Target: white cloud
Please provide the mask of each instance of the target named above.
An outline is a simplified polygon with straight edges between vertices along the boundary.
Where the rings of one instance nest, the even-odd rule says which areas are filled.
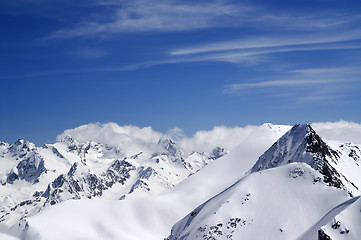
[[[223,147],[227,150],[231,150],[243,141],[251,132],[255,130],[259,126],[234,127],[219,126],[215,126],[212,130],[207,130],[209,131],[204,130],[196,132],[192,137],[186,137],[180,140],[179,144],[183,150],[189,153],[193,151],[207,152],[211,152],[215,147]]]
[[[138,128],[140,127],[128,125],[124,126],[120,126],[115,123],[108,123],[104,124],[98,123],[91,123],[89,124],[83,125],[73,129],[66,130],[61,134],[56,137],[58,141],[69,135],[73,138],[79,142],[84,142],[90,140],[106,144],[110,146],[115,146],[121,150],[125,150],[131,154],[136,154],[142,151],[150,152],[154,147],[162,135],[162,133],[155,131],[150,127]]]
[[[317,68],[293,70],[283,73],[279,73],[279,76],[274,76],[267,80],[244,81],[233,84],[225,85],[225,94],[236,94],[240,95],[252,93],[255,91],[261,91],[271,97],[281,98],[298,102],[302,102],[306,101],[311,102],[322,102],[319,100],[327,100],[334,99],[341,100],[341,97],[347,96],[351,91],[349,90],[360,88],[360,82],[359,75],[361,74],[361,70],[357,67],[343,67],[338,68]]]
[[[211,130],[204,130],[196,132],[192,137],[186,137],[181,129],[175,128],[168,131],[165,134],[155,131],[150,127],[139,128],[139,127],[130,125],[120,126],[115,123],[108,123],[104,124],[98,123],[91,123],[71,129],[65,131],[56,137],[58,141],[62,140],[65,136],[69,135],[79,142],[84,142],[90,140],[103,143],[110,146],[114,146],[131,154],[136,154],[142,151],[146,153],[152,153],[158,150],[157,145],[158,141],[162,138],[170,138],[176,141],[181,150],[189,154],[195,151],[205,152],[209,153],[216,147],[220,146],[229,150],[234,148],[254,130],[258,127],[257,126],[235,127],[216,126]]]
[[[52,33],[45,39],[60,38],[85,37],[98,37],[103,35],[124,32],[170,31],[182,31],[198,29],[233,24],[230,20],[244,11],[248,11],[247,7],[236,6],[224,1],[193,2],[170,0],[171,1],[159,0],[140,0],[122,1],[109,1],[98,5],[112,6],[113,11],[104,15],[102,20],[92,19],[80,22],[77,26],[67,29],[62,29]]]
[[[166,132],[163,137],[164,138],[168,138],[173,140],[177,142],[181,140],[186,137],[185,136],[184,133],[182,129],[176,127],[176,128],[171,129]]]
[[[346,41],[357,40],[361,39],[361,33],[357,30],[348,30],[346,31],[342,30],[336,32],[310,33],[304,32],[303,34],[290,32],[286,34],[284,33],[277,36],[267,35],[248,37],[248,39],[240,39],[229,41],[224,41],[213,43],[204,44],[196,46],[190,46],[170,51],[169,54],[175,56],[197,54],[203,54],[215,52],[225,52],[243,50],[248,50],[252,49],[256,54],[256,49],[262,53],[266,48],[268,52],[273,52],[282,51],[282,48],[288,51],[305,50],[309,50],[305,46],[315,50],[333,48],[335,49],[348,47],[352,46],[356,48],[360,48],[360,45],[352,45],[343,43]],[[331,44],[339,43],[339,45],[331,45]]]
[[[312,12],[300,14],[298,11],[288,12],[272,11],[263,7],[250,3],[246,4],[244,3],[218,0],[204,1],[160,0],[109,0],[105,1],[98,1],[95,3],[99,10],[96,14],[86,16],[76,25],[72,27],[56,31],[49,35],[46,39],[57,38],[88,37],[101,37],[105,35],[123,32],[174,31],[184,31],[224,26],[229,27],[252,28],[262,30],[266,27],[268,29],[276,29],[296,32],[302,30],[307,31],[345,29],[351,24],[356,23],[360,20],[361,16],[357,15],[344,14],[335,12]]]
[[[330,29],[333,30],[342,28],[346,28],[348,26],[353,23],[357,23],[361,19],[361,15],[356,15],[333,11],[316,11],[305,13],[300,14],[296,11],[292,12],[268,12],[266,11],[261,14],[252,20],[260,23],[270,25],[274,25],[281,29],[295,30],[305,30],[310,31]]]
[[[279,87],[291,87],[309,85],[310,85],[326,84],[330,82],[326,80],[310,79],[294,79],[290,80],[283,80],[265,81],[253,83],[244,83],[227,85],[226,87],[232,92],[236,92],[240,90],[244,90],[252,88],[258,88]]]
[[[234,36],[232,40],[205,43],[198,45],[190,45],[181,47],[168,51],[166,56],[159,59],[135,63],[127,66],[109,67],[102,67],[91,71],[119,71],[132,70],[165,64],[174,64],[190,62],[201,62],[208,61],[247,65],[255,65],[275,60],[271,54],[301,51],[332,50],[361,49],[361,44],[356,40],[361,40],[361,34],[358,28],[361,15],[340,13],[335,10],[331,12],[316,12],[302,13],[295,10],[291,12],[277,12],[277,10],[270,10],[260,6],[228,1],[215,0],[209,1],[151,0],[107,0],[95,2],[101,10],[97,13],[85,17],[74,26],[56,31],[49,35],[44,39],[62,39],[76,37],[103,37],[117,33],[132,32],[161,32],[194,30],[215,27],[231,27],[238,28],[243,34],[239,37]],[[100,52],[82,51],[83,56],[97,57],[104,54]],[[259,34],[257,36],[249,34],[249,29]]]
[[[350,141],[354,143],[361,144],[361,124],[342,120],[338,122],[324,122],[312,123],[312,126],[317,133],[323,138],[327,140],[333,140],[338,141],[349,142]]]
[[[105,72],[134,70],[158,65],[171,64],[187,63],[198,62],[226,62],[239,65],[257,65],[266,61],[271,62],[273,58],[268,56],[274,53],[302,51],[332,50],[359,49],[361,48],[361,44],[338,44],[340,45],[326,46],[312,46],[314,45],[306,46],[302,46],[280,47],[270,48],[248,49],[231,51],[217,52],[213,52],[201,54],[179,54],[171,55],[166,58],[159,60],[148,61],[130,65],[125,66],[104,68],[94,69],[94,71],[103,71]]]
[[[116,147],[130,154],[136,154],[142,151],[148,154],[158,151],[157,142],[162,138],[169,137],[176,141],[178,147],[187,154],[189,154],[195,151],[210,153],[214,148],[219,146],[223,147],[228,151],[233,149],[251,134],[255,130],[261,126],[250,125],[243,127],[236,127],[216,126],[210,130],[200,130],[190,137],[184,136],[183,132],[180,128],[175,128],[170,130],[164,134],[160,132],[155,131],[150,127],[146,127],[142,128],[135,126],[128,125],[124,126],[120,126],[115,123],[108,123],[104,124],[98,123],[91,123],[67,130],[57,137],[58,141],[69,135],[79,142],[84,142],[90,140]],[[361,144],[361,124],[342,120],[338,122],[325,122],[313,123],[312,126],[321,137],[327,140],[347,141],[351,141],[355,143]]]

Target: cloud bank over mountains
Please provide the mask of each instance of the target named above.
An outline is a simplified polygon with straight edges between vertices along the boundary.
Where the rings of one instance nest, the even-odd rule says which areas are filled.
[[[92,141],[104,143],[110,146],[114,146],[121,150],[125,149],[135,154],[145,149],[152,153],[152,149],[156,148],[159,141],[169,138],[177,142],[178,147],[186,153],[191,153],[194,151],[200,151],[209,152],[220,145],[228,150],[230,150],[234,148],[254,130],[258,126],[235,127],[217,126],[210,130],[202,130],[195,133],[191,138],[184,135],[182,130],[178,128],[171,129],[165,133],[158,132],[151,127],[141,127],[129,125],[121,126],[113,122],[108,123],[91,123],[80,126],[73,129],[69,129],[57,136],[57,141],[60,141],[69,135],[78,142]]]
[[[251,134],[258,126],[254,125],[250,125],[243,127],[238,127],[216,126],[209,130],[203,130],[197,131],[192,137],[185,136],[182,130],[178,128],[171,129],[165,133],[160,132],[155,130],[151,127],[141,127],[130,125],[121,126],[113,122],[107,123],[90,123],[71,129],[66,130],[57,136],[57,141],[60,141],[68,135],[80,142],[84,142],[90,140],[102,143],[119,148],[120,150],[125,149],[135,154],[145,149],[151,152],[156,148],[159,141],[164,140],[168,138],[176,142],[178,147],[184,152],[189,154],[195,151],[203,151],[209,153],[216,147],[220,146],[224,147],[228,151],[233,149]],[[361,124],[342,120],[337,122],[326,122],[312,123],[312,125],[319,134],[327,140],[346,141],[350,141],[361,144]]]
[[[321,136],[322,137],[327,140],[342,141],[350,141],[354,143],[361,144],[361,124],[342,120],[341,121],[335,122],[326,122],[312,123],[312,126]]]

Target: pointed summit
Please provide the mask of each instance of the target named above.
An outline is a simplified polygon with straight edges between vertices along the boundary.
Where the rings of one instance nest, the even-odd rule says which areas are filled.
[[[176,155],[177,151],[178,151],[176,145],[176,144],[172,139],[168,138],[162,138],[158,141],[158,145],[159,145],[166,150],[169,154],[173,156]]]
[[[310,165],[312,168],[317,169],[317,166],[326,156],[331,157],[337,157],[337,153],[330,149],[317,133],[313,130],[311,126],[307,124],[296,124],[276,142],[261,156],[253,167],[252,172],[258,171],[283,165],[292,162],[304,162]]]
[[[183,152],[180,150],[179,150],[177,145],[176,142],[169,138],[162,138],[158,141],[158,145],[160,148],[160,155],[167,155],[171,157],[172,159],[172,161],[181,161],[183,158]]]
[[[23,139],[19,139],[9,147],[9,151],[14,154],[12,155],[14,156],[23,157],[30,152],[35,149],[35,145],[34,144]]]
[[[324,182],[331,186],[342,188],[344,185],[340,179],[340,175],[332,165],[337,164],[338,158],[339,158],[338,153],[330,148],[313,129],[309,124],[296,124],[266,151],[258,160],[251,170],[251,172],[255,172],[283,165],[294,162],[302,162],[306,163],[319,172],[324,176]],[[332,162],[335,164],[330,164]]]

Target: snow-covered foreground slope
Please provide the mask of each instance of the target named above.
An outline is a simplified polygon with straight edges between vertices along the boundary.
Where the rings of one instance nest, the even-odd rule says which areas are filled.
[[[25,239],[56,239],[56,235],[61,239],[76,239],[80,238],[93,239],[162,239],[168,235],[173,224],[197,206],[219,192],[225,189],[242,177],[258,158],[268,147],[288,130],[289,126],[277,126],[266,124],[255,129],[233,152],[211,163],[170,190],[159,195],[145,198],[127,199],[120,201],[89,200],[69,201],[47,208],[40,213],[21,222],[20,226],[13,228],[11,232],[19,234]]]
[[[3,240],[18,240],[18,238],[13,236],[11,236],[7,234],[0,233],[0,239]]]
[[[296,125],[268,149],[258,160],[246,176],[231,187],[202,204],[192,211],[175,225],[169,238],[170,240],[191,239],[296,239],[299,235],[301,240],[318,238],[323,240],[332,235],[334,239],[358,239],[361,234],[360,210],[358,202],[346,200],[355,195],[359,195],[361,183],[360,150],[359,146],[350,144],[333,145],[336,150],[328,146],[309,125]],[[349,206],[348,212],[339,213]],[[335,217],[340,219],[329,223]],[[338,229],[338,231],[331,231],[331,229]],[[325,225],[324,229],[319,229]],[[344,203],[337,207],[340,203]]]
[[[244,178],[228,189],[198,207],[173,227],[169,240],[183,239],[295,239],[322,217],[331,209],[349,198],[347,192],[335,188],[331,188],[320,182],[314,182],[315,179],[322,176],[308,165],[303,163],[293,163],[283,166],[252,174]],[[315,235],[308,239],[316,239]]]
[[[360,207],[361,203],[359,200],[361,196],[357,196],[347,200],[339,205],[332,209],[316,223],[299,237],[297,240],[304,240],[315,239],[315,236],[318,236],[319,239],[326,238],[330,238],[330,234],[332,239],[344,238],[338,234],[346,234],[344,239],[358,239],[361,233],[360,226],[359,227],[360,221],[361,216],[355,210],[355,208],[361,209]],[[347,216],[352,218],[352,221],[347,223],[348,226],[351,226],[352,232],[346,227],[341,227],[341,222],[335,219],[335,217],[339,218],[340,213],[350,207],[350,209],[344,214]],[[325,228],[329,227],[329,226],[333,229],[339,231],[330,231],[334,233],[332,234],[325,233]],[[359,202],[355,204],[356,200]]]
[[[358,200],[341,213],[337,215],[330,221],[325,225],[322,226],[318,231],[319,235],[327,236],[331,239],[335,240],[356,239],[360,239],[361,233],[361,201],[359,198]]]

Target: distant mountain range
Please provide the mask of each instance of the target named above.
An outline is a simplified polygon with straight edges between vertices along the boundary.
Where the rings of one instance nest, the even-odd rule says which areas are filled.
[[[361,158],[361,148],[359,144],[344,140],[347,136],[341,133],[342,141],[329,140],[334,130],[303,124],[291,126],[264,124],[249,131],[236,148],[229,149],[221,142],[209,151],[185,151],[176,141],[168,136],[161,136],[153,147],[144,146],[144,150],[136,153],[105,142],[97,142],[90,139],[79,142],[69,135],[63,136],[58,142],[38,147],[24,140],[19,140],[12,144],[0,142],[0,196],[0,229],[21,239],[166,239],[170,240],[201,239],[320,239],[358,239],[361,234]],[[324,134],[319,136],[317,128]]]
[[[34,215],[48,206],[70,199],[82,199],[103,198],[116,200],[135,197],[146,196],[159,193],[172,187],[190,175],[194,173],[206,165],[227,153],[222,147],[216,147],[210,153],[196,152],[187,155],[177,148],[176,143],[170,139],[160,139],[153,153],[145,155],[142,151],[134,155],[104,144],[91,141],[80,143],[69,136],[54,144],[47,144],[42,147],[37,147],[32,143],[21,139],[10,145],[0,141],[1,170],[0,175],[1,186],[0,213],[0,225],[2,230],[6,230],[21,219]]]

